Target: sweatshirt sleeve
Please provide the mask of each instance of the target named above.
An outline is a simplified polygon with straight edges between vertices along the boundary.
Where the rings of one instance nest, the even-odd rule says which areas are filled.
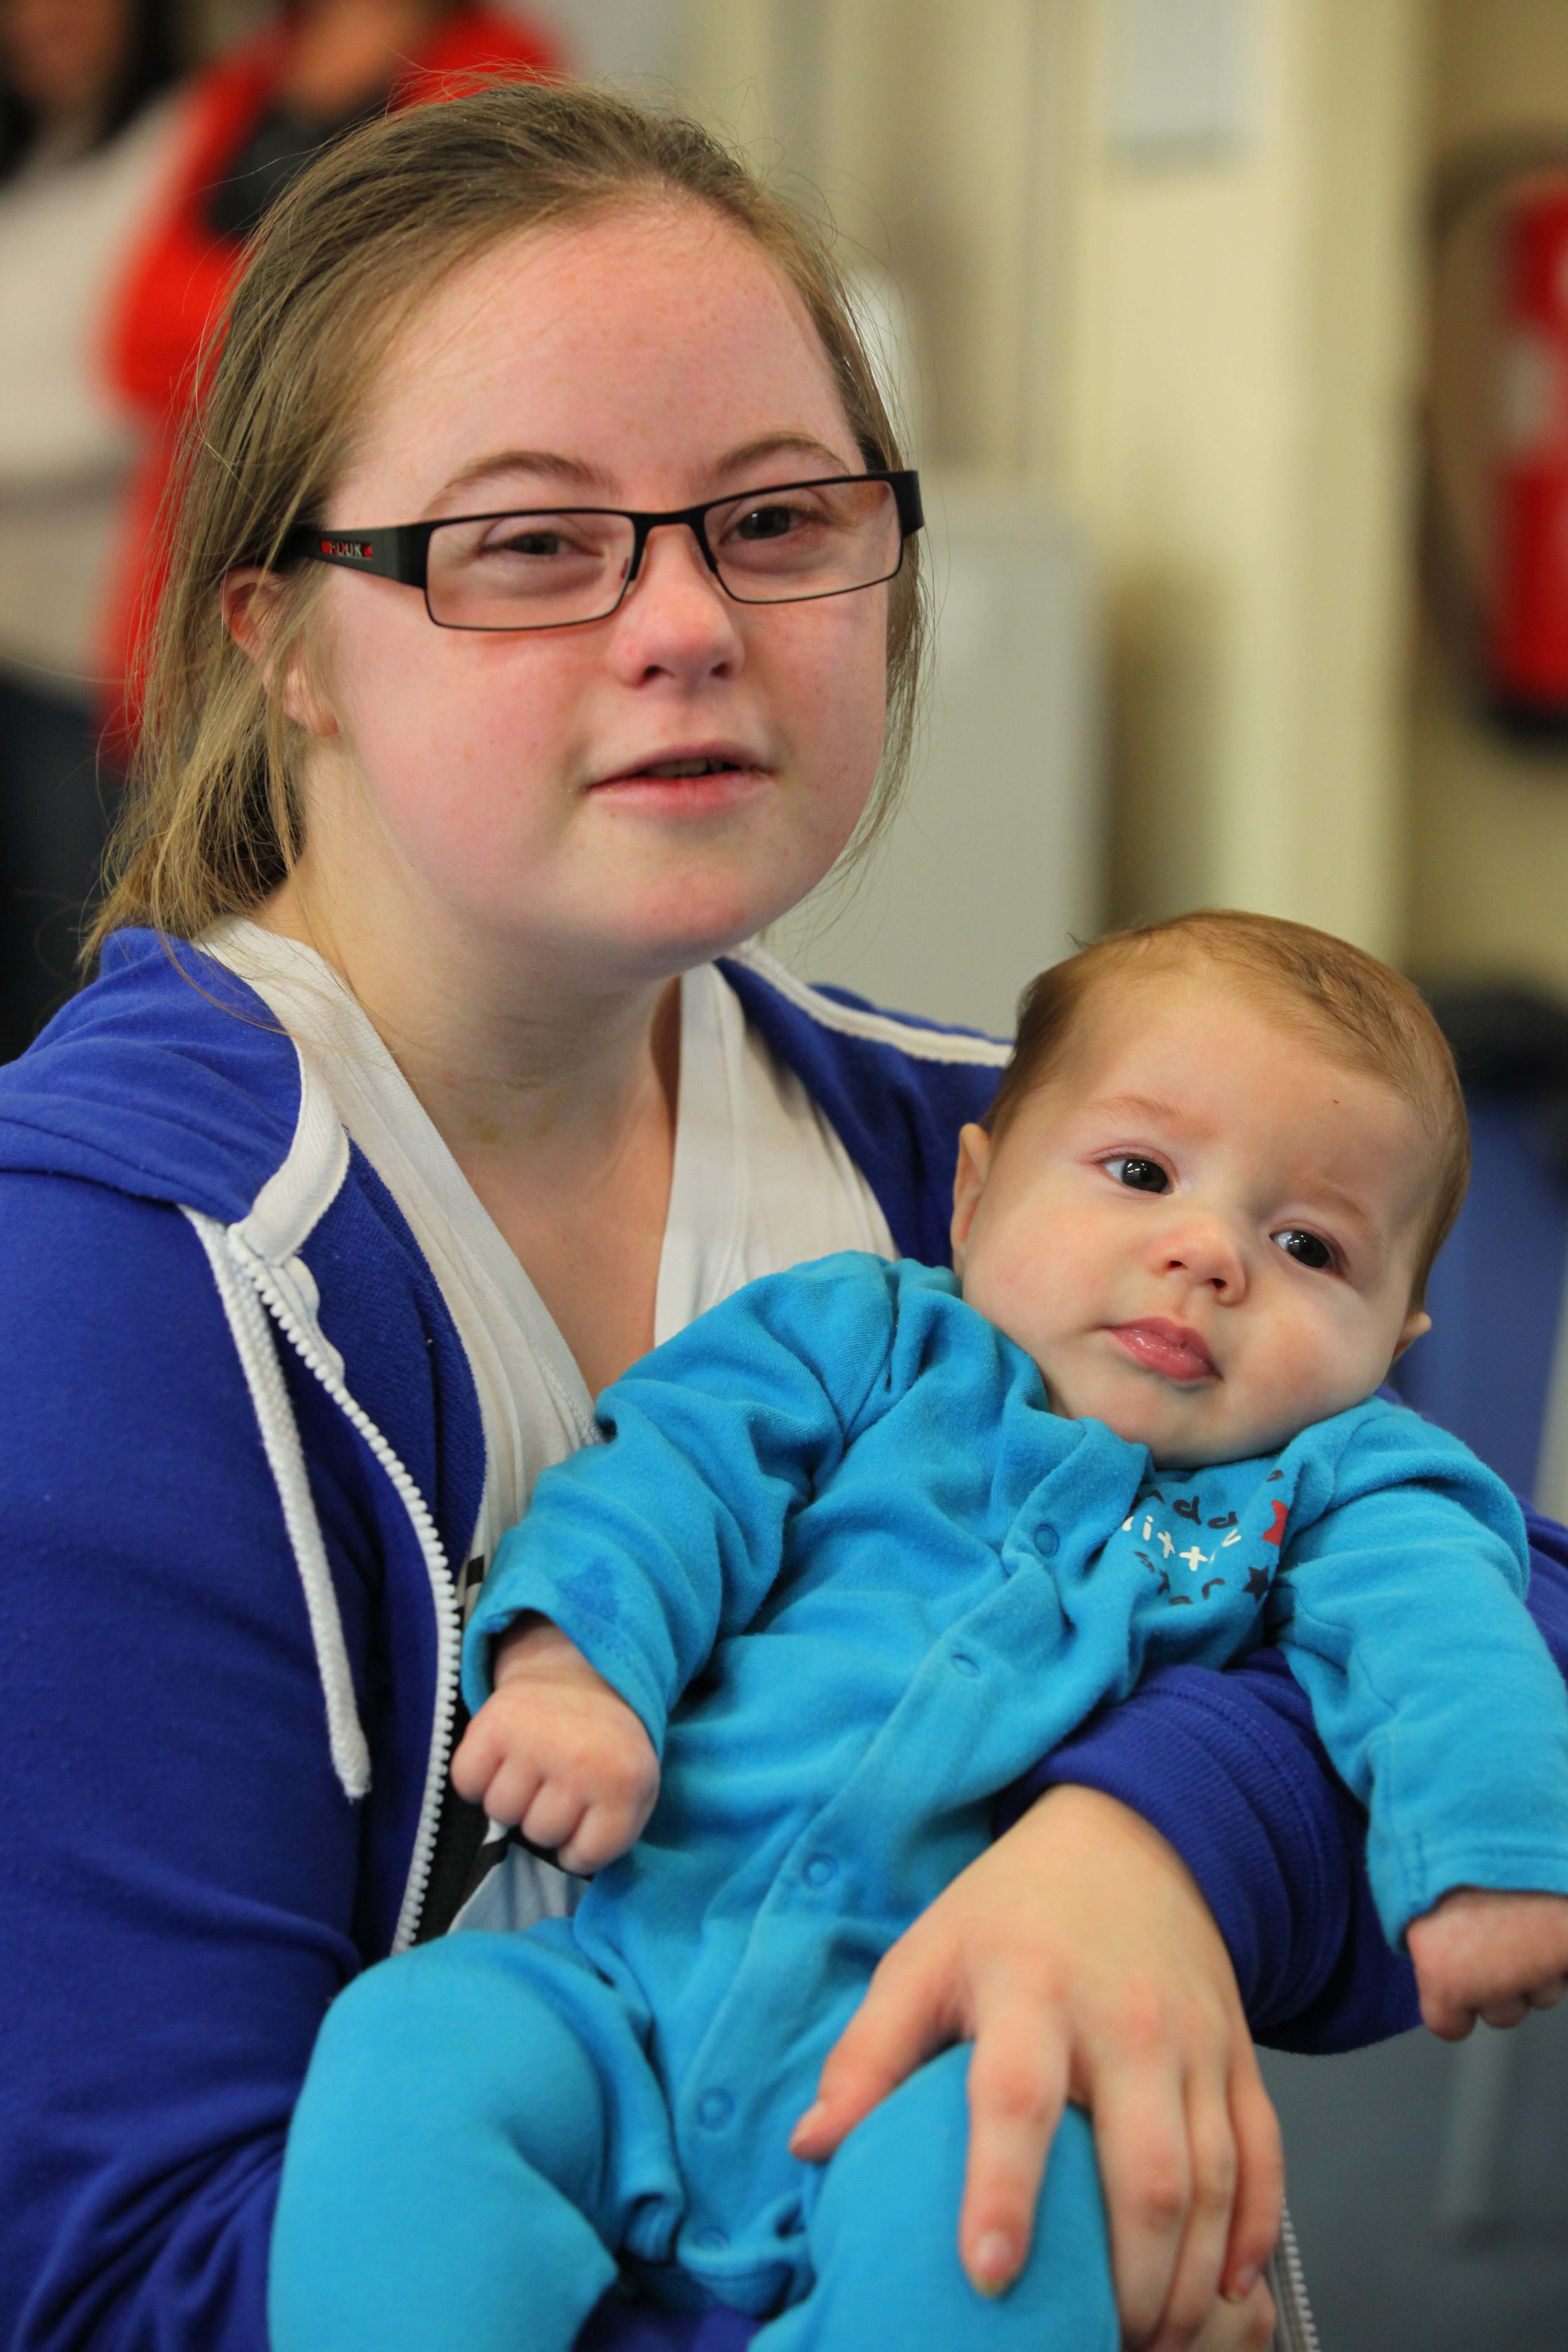
[[[1527,1573],[1523,1517],[1501,1482],[1459,1443],[1400,1408],[1380,1408],[1357,1424],[1336,1470],[1333,1501],[1289,1541],[1267,1610],[1275,1637],[1312,1705],[1314,1719],[1339,1775],[1371,1816],[1366,1861],[1379,1915],[1391,1943],[1451,1888],[1465,1885],[1568,1894],[1568,1695],[1521,1601]]]
[[[0,2342],[32,2352],[266,2352],[265,2278],[271,2215],[288,2120],[325,2008],[360,1963],[353,1929],[362,1823],[333,1775],[304,1601],[249,1400],[199,1240],[179,1213],[66,1178],[0,1177],[0,2070],[6,2125],[0,2137]],[[320,1498],[334,1572],[358,1538],[348,1486]],[[343,1606],[352,1667],[364,1676],[368,1607],[356,1618],[352,1592]]]
[[[596,1413],[605,1444],[585,1448],[542,1475],[524,1519],[500,1544],[464,1645],[464,1698],[476,1710],[489,1695],[491,1644],[523,1612],[538,1610],[560,1626],[641,1717],[658,1749],[675,1700],[704,1665],[719,1635],[739,1631],[754,1616],[779,1573],[787,1524],[886,1398],[899,1276],[879,1260],[847,1254],[751,1284],[663,1345],[601,1394]]]

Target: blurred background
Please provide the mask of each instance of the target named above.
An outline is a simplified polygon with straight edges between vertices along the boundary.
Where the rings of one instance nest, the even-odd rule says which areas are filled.
[[[431,0],[303,0],[286,24],[245,0],[0,0],[0,1057],[19,1051],[65,990],[130,725],[124,679],[184,368],[264,202],[323,141],[418,78],[498,54],[679,94],[837,221],[925,477],[938,621],[936,684],[906,811],[863,869],[827,885],[778,941],[801,970],[894,1003],[1003,1031],[1024,978],[1104,924],[1224,902],[1341,931],[1421,979],[1461,1053],[1477,1127],[1477,1186],[1433,1292],[1437,1331],[1407,1359],[1410,1391],[1541,1502],[1568,1515],[1568,1347],[1560,1340],[1568,1214],[1568,15],[1560,0],[563,0],[442,7]],[[1292,2199],[1327,2352],[1560,2352],[1568,2343],[1568,2011],[1451,2053],[1421,2035],[1362,2057],[1269,2062],[1290,2151]]]

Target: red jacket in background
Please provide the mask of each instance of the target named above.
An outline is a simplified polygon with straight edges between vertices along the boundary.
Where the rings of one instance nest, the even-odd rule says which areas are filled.
[[[111,726],[123,749],[133,736],[137,659],[162,583],[153,545],[155,526],[195,384],[197,360],[212,324],[220,317],[243,258],[244,246],[207,225],[208,191],[221,182],[274,100],[287,58],[288,28],[273,27],[197,76],[189,92],[184,141],[174,174],[115,293],[107,327],[105,354],[112,383],[151,427],[152,439],[129,490],[120,561],[111,584],[104,633],[106,673],[110,679]],[[563,61],[544,32],[511,16],[476,7],[459,7],[432,26],[426,45],[409,62],[389,94],[392,108],[439,100],[453,78],[544,75],[561,70]]]

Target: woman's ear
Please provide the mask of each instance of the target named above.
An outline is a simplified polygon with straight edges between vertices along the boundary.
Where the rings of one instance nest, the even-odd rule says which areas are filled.
[[[953,1188],[953,1211],[950,1230],[955,1270],[962,1278],[967,1242],[974,1215],[989,1170],[992,1154],[992,1139],[983,1128],[972,1123],[962,1128]]]
[[[260,567],[243,567],[226,574],[219,594],[225,625],[240,649],[263,670],[269,687],[279,690],[286,715],[318,738],[333,737],[338,731],[336,718],[307,672],[302,648],[297,642],[283,665],[280,676],[275,673],[271,648],[279,616],[285,583],[277,573]]]

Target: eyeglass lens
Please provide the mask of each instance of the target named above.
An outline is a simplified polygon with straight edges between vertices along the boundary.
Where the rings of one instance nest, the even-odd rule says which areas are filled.
[[[426,593],[432,619],[447,626],[500,629],[559,625],[604,616],[613,610],[623,593],[635,547],[634,525],[623,515],[566,509],[447,522],[431,534]],[[899,571],[901,536],[894,491],[887,482],[850,480],[753,492],[706,509],[706,533],[723,588],[737,601],[758,604],[809,600],[868,586]]]

